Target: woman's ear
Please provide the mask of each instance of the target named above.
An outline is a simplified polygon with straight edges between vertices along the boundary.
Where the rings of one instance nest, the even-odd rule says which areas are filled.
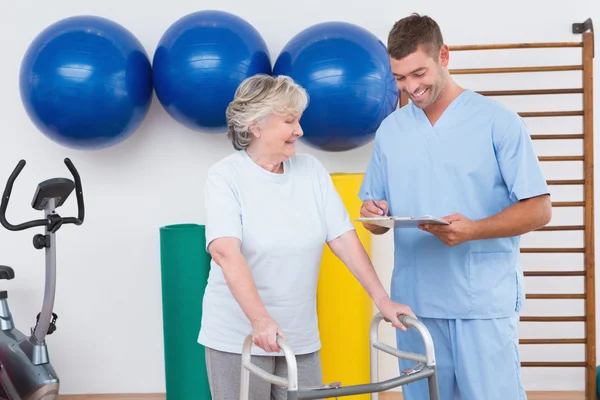
[[[249,127],[251,133],[257,138],[261,137],[260,136],[260,127],[258,122],[256,121],[252,121]]]

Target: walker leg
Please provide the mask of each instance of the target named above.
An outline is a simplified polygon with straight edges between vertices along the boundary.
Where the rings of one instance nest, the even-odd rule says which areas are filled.
[[[379,321],[375,318],[371,321],[370,332],[370,380],[372,384],[377,383],[379,379],[378,370],[378,349],[374,348],[374,344],[378,342],[378,327]],[[379,400],[379,392],[373,392],[369,395],[371,400]]]
[[[249,351],[252,344],[251,339],[251,335],[244,340],[243,349],[241,357],[241,375],[240,396],[239,400],[249,400],[249,392],[250,372],[245,366],[245,364],[250,362],[251,356],[250,351]]]
[[[250,372],[246,368],[242,368],[242,383],[240,389],[240,400],[248,400],[248,396],[250,395]]]
[[[439,394],[439,390],[437,376],[437,368],[438,367],[434,366],[431,368],[435,370],[434,374],[427,378],[428,380],[428,384],[430,396],[430,400],[440,400]]]
[[[248,400],[249,398],[249,388],[250,372],[246,368],[242,367],[241,378],[240,396],[240,400]]]
[[[370,377],[371,383],[377,383],[379,378],[378,375],[378,354],[377,350],[371,345],[370,352]],[[379,400],[379,392],[374,392],[370,394],[371,400]]]

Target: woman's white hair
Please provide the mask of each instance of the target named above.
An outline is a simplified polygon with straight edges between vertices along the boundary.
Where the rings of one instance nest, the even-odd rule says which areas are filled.
[[[227,106],[226,115],[228,130],[227,136],[236,150],[243,150],[248,147],[253,137],[251,130],[252,126],[261,122],[271,114],[296,116],[304,112],[308,104],[308,95],[304,88],[297,84],[288,76],[280,75],[275,77],[264,74],[257,74],[244,80],[237,89],[233,101]]]

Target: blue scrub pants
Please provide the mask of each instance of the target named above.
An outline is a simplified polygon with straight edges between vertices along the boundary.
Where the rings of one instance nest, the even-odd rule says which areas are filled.
[[[519,319],[516,314],[514,317],[493,319],[467,319],[463,320],[418,318],[430,331],[434,344],[437,367],[437,375],[441,400],[503,400],[507,399],[518,400],[526,400],[526,395],[521,381],[520,368],[520,358],[518,348],[518,325]],[[397,346],[400,350],[421,354],[425,354],[422,338],[416,329],[411,328],[404,332],[396,329]],[[429,400],[429,393],[426,378],[401,387],[406,400]],[[400,370],[406,369],[415,364],[415,361],[399,360]]]

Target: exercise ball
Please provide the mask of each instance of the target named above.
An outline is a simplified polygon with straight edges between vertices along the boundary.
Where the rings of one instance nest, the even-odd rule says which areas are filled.
[[[273,71],[273,75],[288,75],[305,88],[310,96],[310,102],[301,120],[304,135],[301,140],[311,146],[322,150],[335,152],[351,150],[363,146],[372,140],[381,122],[396,109],[398,102],[398,90],[389,63],[386,47],[377,37],[364,28],[346,22],[324,22],[312,26],[295,35],[284,47],[277,59]]]
[[[165,31],[158,44],[153,61],[153,69],[156,95],[162,106],[173,119],[190,129],[210,133],[222,133],[226,131],[226,108],[233,99],[236,90],[243,80],[258,73],[271,74],[272,69],[269,52],[265,42],[257,30],[244,19],[226,12],[210,10],[195,12],[185,16],[176,21]]]
[[[134,35],[122,26],[105,18],[93,16],[75,16],[58,21],[45,29],[32,41],[27,49],[20,67],[20,95],[24,108],[36,127],[50,139],[64,146],[76,149],[97,150],[118,144],[138,129],[148,112],[151,103],[153,87],[150,61],[142,45]]]

